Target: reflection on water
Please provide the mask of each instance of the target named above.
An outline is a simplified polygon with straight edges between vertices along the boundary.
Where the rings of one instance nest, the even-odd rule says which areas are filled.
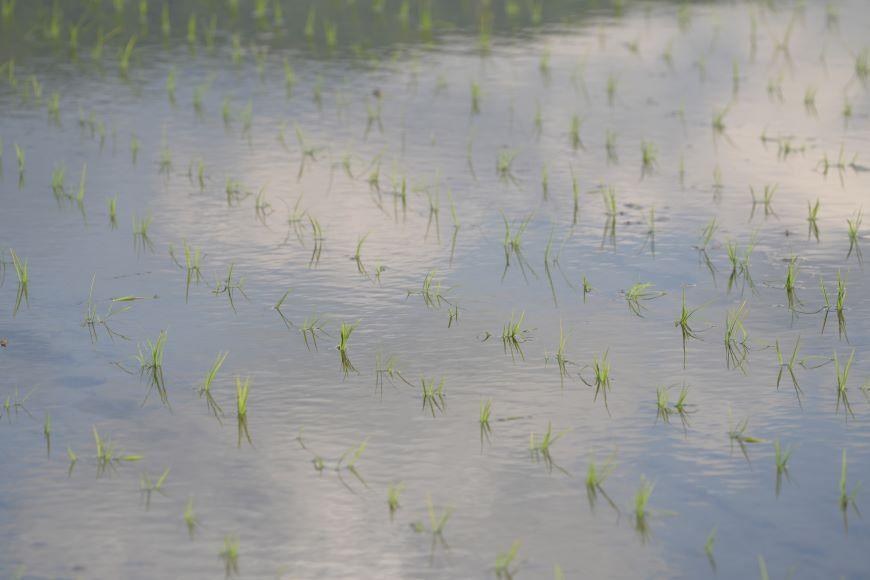
[[[240,2],[4,2],[0,48],[2,162],[0,236],[2,406],[0,572],[27,577],[213,577],[223,572],[248,577],[552,577],[753,577],[760,555],[773,577],[862,577],[869,530],[858,513],[868,472],[866,309],[861,213],[868,189],[867,7],[857,1],[717,4],[645,2]],[[642,480],[654,485],[644,515],[636,513]],[[840,488],[843,448],[848,453],[844,497]],[[587,483],[594,462],[599,483]]]

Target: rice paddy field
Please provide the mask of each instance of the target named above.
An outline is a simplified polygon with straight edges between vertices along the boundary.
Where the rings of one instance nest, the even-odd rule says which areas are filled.
[[[870,477],[870,281],[861,255],[870,245],[862,213],[870,201],[870,4],[862,0],[607,1],[520,0],[1,0],[0,25],[0,577],[32,578],[867,578],[870,572],[867,482]]]

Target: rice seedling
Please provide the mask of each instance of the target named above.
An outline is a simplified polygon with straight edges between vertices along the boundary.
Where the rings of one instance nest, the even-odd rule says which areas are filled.
[[[428,408],[434,418],[437,411],[443,413],[445,409],[445,396],[444,389],[445,379],[442,377],[436,386],[436,378],[431,379],[421,378],[422,396],[423,411]]]
[[[102,326],[109,338],[112,339],[117,336],[127,341],[127,337],[116,332],[109,326],[109,319],[114,315],[129,310],[131,306],[127,305],[116,308],[110,305],[105,314],[101,315],[97,312],[96,304],[93,298],[93,294],[95,282],[95,275],[93,275],[86,304],[88,304],[82,325],[88,329],[92,343],[98,340],[97,326]]]
[[[554,467],[563,472],[565,471],[552,461],[551,450],[552,446],[560,439],[570,431],[570,429],[565,429],[557,433],[553,433],[551,421],[548,421],[547,431],[538,439],[535,432],[530,433],[529,446],[530,452],[534,460],[543,459],[549,471]]]
[[[796,283],[799,266],[797,262],[797,256],[792,256],[788,263],[785,280],[783,286],[787,296],[788,307],[793,310],[796,304],[800,304],[800,302],[796,295]]]
[[[808,217],[806,218],[808,223],[808,239],[814,236],[818,244],[819,240],[819,228],[817,222],[818,216],[820,209],[820,201],[818,197],[814,205],[807,201],[808,209]]]
[[[607,97],[608,105],[612,107],[614,105],[618,83],[618,77],[612,73],[608,75],[606,83],[606,93]]]
[[[376,390],[382,394],[385,378],[392,384],[397,377],[399,379],[409,386],[413,386],[410,382],[405,379],[398,367],[398,361],[394,355],[386,356],[379,352],[376,355],[375,375],[376,383]]]
[[[476,82],[472,81],[471,84],[471,110],[472,114],[476,114],[480,113],[480,104],[482,96],[480,85]]]
[[[35,386],[29,390],[22,396],[18,387],[16,387],[12,395],[7,395],[3,403],[2,409],[10,421],[13,413],[16,415],[20,412],[27,414],[32,420],[33,417],[27,408],[26,403],[31,396],[35,392],[36,388]]]
[[[569,165],[571,177],[573,204],[572,224],[577,225],[579,213],[580,185],[574,172],[573,165]]]
[[[350,341],[350,337],[359,324],[359,320],[352,324],[342,322],[339,331],[339,343],[336,348],[339,352],[342,371],[346,377],[350,372],[357,372],[349,358],[348,352]]]
[[[773,210],[772,203],[774,195],[778,187],[778,184],[766,184],[763,189],[763,193],[757,196],[754,187],[750,185],[750,191],[752,198],[752,209],[750,217],[750,221],[754,217],[756,209],[758,205],[763,205],[764,213],[765,218],[771,215],[776,216],[776,214]]]
[[[436,513],[434,505],[431,498],[431,494],[427,494],[426,498],[427,504],[427,511],[429,522],[428,530],[424,522],[413,522],[412,527],[416,533],[421,533],[427,530],[433,537],[433,546],[437,540],[443,544],[443,532],[453,512],[453,508],[449,506],[442,509],[440,514]]]
[[[153,481],[147,472],[143,472],[140,477],[140,491],[144,499],[146,510],[150,508],[150,502],[153,491],[164,495],[163,491],[163,487],[170,472],[170,468],[166,468],[156,481]]]
[[[312,345],[317,351],[317,339],[318,335],[327,334],[323,327],[323,321],[321,317],[314,312],[311,316],[306,318],[300,326],[299,328],[306,346],[309,350]],[[309,344],[309,338],[311,342]]]
[[[46,411],[44,418],[43,429],[43,433],[46,444],[47,456],[50,457],[51,447],[51,437],[52,433],[51,418],[50,414]]]
[[[837,290],[835,302],[832,306],[823,278],[820,277],[820,284],[821,290],[825,303],[822,309],[825,313],[823,318],[822,327],[822,333],[824,333],[827,321],[827,317],[831,310],[836,310],[837,314],[839,333],[841,338],[845,336],[848,340],[846,333],[845,308],[845,301],[847,294],[847,283],[848,275],[842,276],[841,271],[838,270],[837,279]]]
[[[725,121],[731,107],[730,104],[722,108],[714,109],[712,120],[711,124],[715,134],[719,134],[724,133],[726,126]]]
[[[683,366],[685,369],[687,360],[686,351],[687,343],[689,339],[699,339],[698,335],[691,325],[691,319],[695,314],[706,306],[706,304],[693,308],[687,308],[685,288],[682,289],[681,307],[680,316],[674,321],[674,326],[680,328],[682,337],[683,351]]]
[[[862,256],[861,250],[859,245],[860,235],[860,230],[863,219],[863,210],[861,209],[854,213],[852,219],[847,219],[848,233],[850,245],[847,255],[847,260],[854,252],[860,263]]]
[[[589,282],[584,274],[581,281],[581,285],[583,294],[583,300],[585,304],[586,298],[588,294],[593,293],[594,289]]]
[[[812,116],[817,116],[816,100],[816,96],[818,88],[813,85],[808,85],[805,91],[804,98],[804,106],[807,113]]]
[[[523,236],[527,228],[533,217],[533,215],[528,216],[512,228],[511,224],[504,215],[502,215],[505,228],[505,233],[503,243],[505,254],[505,269],[502,277],[504,278],[510,265],[510,260],[511,256],[515,256],[516,260],[524,274],[528,264],[522,253],[522,242]]]
[[[220,406],[214,398],[212,394],[211,388],[218,372],[229,354],[228,352],[219,352],[213,364],[207,373],[203,381],[198,388],[198,394],[200,398],[205,396],[209,410],[219,419],[223,412]]]
[[[417,291],[407,291],[407,297],[414,295],[420,295],[423,299],[425,305],[431,309],[439,309],[443,303],[452,306],[453,304],[448,298],[451,288],[442,285],[442,281],[434,279],[437,271],[433,270],[428,272],[423,281],[421,290]]]
[[[554,353],[545,355],[545,362],[549,362],[552,359],[556,364],[559,370],[561,384],[564,386],[564,379],[569,375],[567,367],[574,364],[572,361],[568,360],[566,355],[568,335],[564,330],[563,323],[560,319],[560,334],[557,348]]]
[[[188,531],[189,537],[192,541],[196,528],[199,527],[199,522],[194,510],[194,502],[192,497],[188,499],[188,500],[183,513],[183,517]]]
[[[517,318],[513,311],[510,319],[503,324],[501,338],[506,355],[510,353],[512,360],[517,353],[524,361],[524,355],[521,346],[526,341],[531,339],[531,331],[522,327],[525,316],[525,312],[521,312]]]
[[[388,488],[387,499],[387,503],[389,508],[391,520],[392,520],[394,513],[401,507],[400,502],[400,493],[404,490],[405,486],[403,482],[400,482],[396,484],[390,484]]]
[[[240,542],[237,536],[228,535],[224,537],[223,549],[219,552],[219,558],[223,561],[225,570],[225,576],[228,578],[233,575],[239,575],[239,556]]]
[[[657,164],[658,154],[658,150],[654,143],[644,140],[641,143],[642,169],[642,177],[653,171]]]
[[[361,253],[362,247],[368,236],[369,236],[370,232],[367,233],[359,237],[358,240],[353,258],[357,266],[359,273],[364,274],[367,272],[361,258]]]
[[[577,114],[574,114],[571,119],[570,130],[570,139],[572,147],[575,150],[583,146],[580,135],[580,131],[583,121]]]
[[[717,528],[718,527],[714,526],[711,531],[708,535],[704,545],[704,551],[715,572],[714,546],[716,537]]]
[[[512,166],[518,154],[519,153],[515,150],[504,148],[499,150],[496,162],[496,166],[497,174],[501,180],[507,182],[518,183],[512,172]]]
[[[607,349],[601,357],[595,356],[590,366],[594,375],[591,380],[587,380],[581,375],[581,380],[588,386],[594,388],[594,396],[593,400],[597,401],[598,395],[602,396],[606,409],[607,407],[607,394],[611,387],[611,365],[608,359],[609,349]]]
[[[728,281],[728,291],[730,292],[737,280],[742,278],[743,284],[741,291],[748,285],[751,290],[755,292],[755,286],[750,271],[750,259],[755,247],[755,236],[753,236],[741,255],[735,242],[729,240],[726,244],[727,255],[731,266],[731,271]]]
[[[492,407],[492,400],[488,399],[485,403],[482,399],[480,402],[479,415],[479,423],[481,431],[481,437],[488,436],[491,432],[491,427],[490,423]]]
[[[510,569],[518,555],[518,553],[522,543],[520,540],[515,540],[506,552],[498,554],[495,561],[495,570],[497,578],[510,580],[515,572]]]
[[[851,405],[848,398],[847,386],[848,378],[852,363],[854,359],[855,350],[853,349],[849,357],[842,367],[836,351],[833,356],[835,368],[835,375],[837,391],[837,398],[836,411],[838,414],[842,404],[847,420],[850,415],[854,417]]]
[[[839,487],[839,499],[838,504],[843,516],[844,526],[848,531],[848,522],[847,518],[849,506],[852,506],[855,512],[860,515],[855,498],[861,487],[861,481],[854,484],[850,493],[847,486],[847,458],[845,447],[842,452],[841,468],[838,489]]]
[[[97,470],[98,476],[106,472],[107,469],[113,469],[123,462],[133,462],[142,460],[144,457],[140,455],[123,454],[110,439],[105,439],[100,436],[95,426],[91,426],[94,437],[96,448],[96,452]]]
[[[233,311],[236,312],[234,297],[234,292],[238,291],[246,300],[248,297],[244,290],[244,277],[233,279],[234,262],[228,266],[226,278],[222,280],[216,280],[215,289],[211,292],[215,295],[226,294]]]
[[[728,435],[729,436],[731,452],[733,453],[734,444],[738,445],[745,459],[749,462],[747,447],[748,444],[754,444],[763,443],[764,440],[747,434],[748,424],[749,418],[747,417],[729,428]]]
[[[448,307],[448,328],[451,328],[454,323],[458,323],[459,319],[459,304],[453,304]]]
[[[117,209],[118,195],[111,198],[107,198],[107,210],[109,219],[110,229],[117,229]]]
[[[774,456],[776,471],[776,495],[779,495],[781,488],[782,478],[785,477],[788,481],[789,479],[788,463],[793,452],[793,447],[791,445],[784,449],[781,446],[779,439],[774,441]]]
[[[129,71],[130,63],[137,40],[136,34],[130,37],[130,38],[120,54],[119,61],[119,70],[122,78],[127,78]]]
[[[13,309],[13,317],[17,314],[23,300],[25,305],[29,305],[29,294],[28,290],[29,280],[29,271],[28,260],[20,258],[11,247],[9,251],[11,257],[13,266],[15,270],[18,284],[17,289],[16,302]]]
[[[317,157],[320,152],[326,149],[326,147],[312,147],[306,146],[304,136],[298,125],[294,125],[297,139],[299,144],[302,156],[301,155],[299,170],[297,176],[297,181],[301,180],[306,163],[309,161],[313,164],[317,161]]]
[[[17,143],[13,145],[15,150],[19,176],[19,188],[23,183],[26,166],[25,152]]]
[[[855,56],[855,64],[854,68],[856,77],[862,82],[866,82],[869,77],[870,79],[870,49],[865,48]]]
[[[603,464],[597,464],[594,458],[591,459],[587,468],[585,483],[588,502],[593,509],[600,493],[610,505],[618,512],[618,508],[605,491],[603,487],[605,482],[615,469],[614,456],[610,456]]]
[[[739,369],[745,373],[745,363],[749,354],[748,334],[744,325],[744,321],[748,313],[745,300],[735,309],[729,309],[726,314],[724,341],[726,354],[726,367],[729,369]]]
[[[631,312],[642,318],[642,311],[646,309],[643,303],[666,295],[667,293],[663,291],[657,291],[651,290],[655,285],[651,283],[642,283],[638,282],[624,292],[625,299]]]
[[[152,389],[156,389],[160,398],[162,403],[168,406],[168,393],[166,389],[163,372],[163,359],[165,352],[165,346],[167,339],[167,331],[161,330],[156,340],[152,342],[149,338],[144,345],[140,344],[137,347],[137,353],[135,358],[139,364],[139,371],[140,377],[147,377],[149,382],[149,389],[143,404],[147,399]]]

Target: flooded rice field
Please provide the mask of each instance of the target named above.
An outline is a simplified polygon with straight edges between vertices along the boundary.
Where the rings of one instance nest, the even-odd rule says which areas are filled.
[[[0,28],[0,575],[24,578],[865,578],[870,568],[866,483],[870,480],[870,281],[862,260],[870,231],[861,218],[870,198],[870,9],[864,0],[714,2],[515,0],[33,0],[1,0]]]

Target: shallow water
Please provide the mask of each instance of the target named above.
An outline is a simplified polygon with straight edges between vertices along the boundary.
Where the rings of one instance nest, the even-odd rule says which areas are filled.
[[[283,22],[276,25],[273,2],[261,20],[246,0],[236,14],[223,2],[172,2],[169,37],[161,33],[160,3],[150,2],[146,29],[139,21],[138,4],[62,3],[60,39],[50,39],[51,2],[19,3],[0,34],[2,168],[0,327],[0,397],[11,402],[0,417],[0,574],[37,578],[220,577],[225,537],[239,538],[239,577],[494,577],[496,556],[522,541],[511,569],[515,578],[580,577],[758,577],[760,555],[772,578],[865,577],[869,526],[852,505],[840,506],[841,453],[848,452],[848,490],[870,479],[867,383],[868,277],[847,231],[870,192],[870,98],[855,61],[866,47],[870,10],[862,1],[701,4],[548,2],[539,16],[525,4],[434,2],[430,32],[416,2],[403,24],[400,2],[387,1],[381,15],[367,1],[317,3],[313,39],[304,34],[309,3],[282,1]],[[749,351],[740,369],[728,368],[724,338],[725,315],[745,301]],[[167,335],[163,372],[167,402],[140,373],[135,354],[164,329]],[[834,296],[837,273],[848,275],[844,328],[833,310],[825,323],[819,277]],[[224,414],[216,418],[196,391],[219,352],[230,352],[211,389]],[[607,351],[612,368],[612,389],[595,399],[590,364]],[[729,282],[728,242],[744,250],[754,239],[749,274]],[[853,415],[838,405],[833,352],[843,361],[855,351],[846,389]],[[140,461],[98,462],[91,428]],[[686,416],[657,414],[656,387],[669,386],[671,406],[688,385]],[[235,377],[251,377],[246,437],[238,425],[235,396]],[[778,389],[777,340],[787,359],[800,336],[797,392],[786,370]],[[183,248],[184,241],[203,251],[201,280],[186,287]],[[518,353],[502,342],[502,326],[522,312],[527,333]],[[666,293],[632,312],[624,294],[636,282]],[[92,280],[97,314],[129,305],[93,331],[83,324]],[[683,343],[676,319],[683,287],[698,337]],[[585,474],[590,461],[614,466],[598,494],[588,493]],[[445,380],[441,409],[423,405],[420,378]],[[428,308],[419,290],[431,270],[449,301]],[[426,499],[453,511],[440,536],[430,533]],[[655,484],[646,518],[636,518],[633,501],[643,476]],[[356,323],[347,355],[355,369],[343,369],[337,348],[340,323]],[[539,440],[549,424],[561,436],[547,455],[530,453],[530,432]],[[394,356],[401,375],[378,386],[377,356]],[[28,261],[27,295],[21,299],[9,248]],[[528,218],[519,253],[504,252],[505,219],[514,231]],[[245,293],[213,293],[230,264]],[[792,256],[800,264],[792,307],[782,285]],[[127,76],[119,75],[118,54],[132,34],[138,36]],[[794,449],[786,472],[777,477],[773,441]],[[300,327],[316,312],[324,331],[306,344]],[[553,360],[562,326],[567,335],[565,378]],[[142,493],[140,477],[156,479],[169,467],[161,492]],[[818,240],[808,229],[807,204],[818,200]],[[133,218],[153,217],[146,240],[134,235]],[[491,432],[480,428],[479,406],[492,400]],[[399,508],[391,515],[386,490],[403,482]],[[69,25],[81,20],[78,55],[70,54]],[[703,253],[700,231],[715,217],[719,226]],[[52,193],[52,171],[65,164],[64,192]],[[100,29],[110,36],[100,60],[90,55]],[[657,159],[644,171],[641,142],[654,143]],[[767,184],[778,185],[771,204],[751,203]],[[602,191],[615,188],[617,215],[608,216]],[[728,433],[747,418],[745,450]],[[183,515],[191,498],[198,523],[190,535]],[[711,117],[730,104],[722,132],[712,128]],[[842,146],[845,167],[822,170],[823,155],[835,162]],[[198,14],[195,46],[186,39],[190,13]],[[117,225],[111,227],[106,200],[117,195]],[[337,26],[336,47],[326,43],[324,22]],[[497,158],[515,153],[509,172],[497,171]],[[54,92],[59,93],[59,121],[46,111]],[[578,143],[571,143],[572,115],[582,120]],[[295,84],[287,91],[283,60],[294,68]],[[322,224],[323,239],[315,243],[309,215]],[[177,79],[174,102],[165,88],[171,69]],[[347,462],[362,441],[368,443],[351,471]],[[480,86],[479,111],[472,111],[472,82]],[[83,201],[76,201],[83,164],[87,166]],[[287,223],[295,208],[306,213],[297,228]],[[803,101],[809,86],[817,87],[814,109]],[[227,180],[238,181],[242,195],[227,196]],[[304,158],[296,126],[315,159]],[[459,319],[448,325],[450,305],[459,305]],[[715,527],[712,558],[703,546]],[[20,177],[15,145],[26,155]],[[205,32],[215,15],[213,47]],[[575,212],[572,173],[580,191]]]

